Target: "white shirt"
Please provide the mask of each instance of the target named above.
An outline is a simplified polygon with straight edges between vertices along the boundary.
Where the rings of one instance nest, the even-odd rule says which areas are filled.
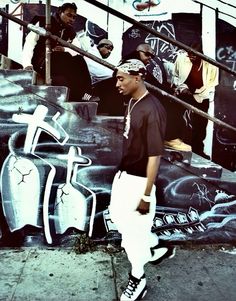
[[[84,57],[86,62],[89,70],[92,81],[93,84],[102,80],[112,77],[113,71],[113,70],[96,62],[93,60],[85,56]],[[88,52],[93,55],[101,59],[102,59],[102,57],[96,45],[95,45],[89,49]]]
[[[23,47],[22,56],[22,62],[23,68],[27,67],[28,66],[32,66],[32,62],[31,62],[33,55],[34,49],[40,36],[39,35],[32,31],[30,31],[26,37],[25,42]],[[76,36],[72,42],[72,44],[75,46],[81,48],[81,45],[79,40]],[[67,47],[65,47],[65,51],[69,52],[73,56],[78,54],[77,52]],[[39,26],[39,22],[35,25]]]

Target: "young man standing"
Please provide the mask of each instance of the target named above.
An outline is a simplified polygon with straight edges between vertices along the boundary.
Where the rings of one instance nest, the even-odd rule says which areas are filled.
[[[124,247],[131,265],[131,271],[129,275],[129,280],[126,288],[121,296],[120,300],[137,300],[144,297],[147,291],[145,274],[144,273],[144,266],[147,262],[156,261],[172,251],[166,247],[158,248],[158,239],[157,235],[151,232],[156,205],[155,187],[155,183],[164,147],[163,146],[166,122],[166,114],[164,109],[158,99],[151,95],[146,88],[144,81],[146,70],[145,66],[140,60],[134,59],[129,59],[119,64],[114,74],[117,81],[116,86],[120,94],[131,96],[125,115],[125,126],[123,136],[123,154],[119,169],[114,178],[112,186],[110,208],[111,219],[116,225],[118,230],[122,235],[122,247]]]

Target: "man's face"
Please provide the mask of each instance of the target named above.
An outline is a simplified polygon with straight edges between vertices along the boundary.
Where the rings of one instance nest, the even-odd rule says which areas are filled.
[[[137,88],[137,76],[131,75],[128,74],[118,70],[116,76],[117,81],[116,84],[116,88],[117,88],[119,93],[124,95],[128,95],[132,96],[133,92],[135,92]]]
[[[99,48],[99,51],[103,59],[108,58],[110,55],[113,49],[114,48],[110,45],[104,45],[104,46]]]
[[[154,56],[154,55],[151,51],[139,50],[139,52],[140,60],[145,64],[143,65],[148,65],[150,62],[151,58],[155,57]]]
[[[69,8],[68,7],[65,11],[60,13],[60,17],[62,22],[67,25],[73,26],[74,23],[76,19],[76,11],[73,9]]]

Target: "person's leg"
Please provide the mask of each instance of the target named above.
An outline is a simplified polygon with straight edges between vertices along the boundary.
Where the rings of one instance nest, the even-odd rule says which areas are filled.
[[[125,250],[131,265],[131,272],[129,276],[129,280],[126,288],[121,296],[121,300],[135,300],[139,297],[142,297],[146,292],[146,280],[144,272],[144,265],[151,259],[151,250],[150,248],[158,243],[158,237],[154,234],[151,233],[151,229],[155,212],[156,203],[155,194],[155,188],[152,192],[152,200],[150,206],[150,211],[147,215],[142,215],[136,211],[137,207],[145,189],[146,183],[146,178],[138,177],[129,175],[124,172],[116,174],[113,182],[111,195],[110,212],[111,219],[116,225],[118,230],[122,236],[122,246]]]
[[[183,106],[179,104],[178,103],[168,99],[168,97],[164,96],[159,98],[165,109],[167,114],[167,120],[166,131],[165,140],[170,141],[178,138],[182,140],[185,132],[185,129],[186,125],[183,116],[185,110]]]
[[[68,66],[69,70],[68,71],[68,76],[70,84],[71,93],[70,94],[69,101],[82,101],[82,99],[85,93],[89,94],[90,96],[92,93],[92,86],[90,74],[85,60],[84,60],[83,56],[79,55],[77,55],[71,57],[71,62],[70,66]]]
[[[113,77],[103,80],[98,82],[93,85],[93,95],[98,96],[100,100],[99,99],[98,108],[98,114],[103,114],[115,116],[123,116],[125,111],[125,106],[124,102],[128,99],[129,101],[129,98],[124,96],[120,94],[119,93],[116,87],[116,79]]]
[[[167,117],[165,137],[165,147],[176,150],[183,151],[191,151],[191,147],[188,143],[190,142],[185,139],[187,134],[189,131],[189,125],[185,117],[185,111],[186,111],[185,107],[178,103],[172,100],[167,96],[161,95],[160,93],[151,91],[154,95],[158,98],[165,109]]]
[[[69,52],[52,52],[51,63],[52,85],[61,85],[66,86],[70,89],[69,94],[69,101],[82,101],[82,98],[86,92],[91,95],[92,91],[91,84],[91,80],[87,65],[84,59],[81,55],[72,56]]]
[[[112,186],[110,207],[109,207],[111,220],[116,224],[118,230],[122,235],[122,245],[126,252],[131,265],[131,271],[128,283],[122,295],[120,300],[136,300],[146,294],[146,280],[144,272],[144,266],[147,262],[151,262],[159,260],[166,255],[170,248],[164,246],[158,248],[158,236],[151,232],[156,208],[155,185],[153,188],[151,195],[150,211],[148,214],[142,215],[136,211],[138,205],[145,189],[147,179],[130,175],[124,172],[118,172],[115,177]]]
[[[70,65],[70,62],[71,56],[69,53],[65,52],[52,52],[51,59],[51,77],[52,85],[55,86],[64,86],[69,88],[69,96],[70,94],[70,83],[68,80],[67,69],[69,68],[66,66]]]
[[[203,142],[206,136],[206,128],[208,123],[208,119],[203,117],[198,114],[194,113],[193,112],[191,117],[192,125],[192,149],[195,153],[200,155],[204,155],[204,144]],[[209,108],[209,99],[205,99],[202,103],[195,103],[195,107],[207,113]]]

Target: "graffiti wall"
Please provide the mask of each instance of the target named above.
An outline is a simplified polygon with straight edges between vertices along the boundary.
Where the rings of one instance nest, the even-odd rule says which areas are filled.
[[[124,56],[135,49],[137,45],[143,42],[149,43],[155,51],[156,56],[152,61],[148,68],[157,79],[158,71],[158,65],[168,62],[174,62],[176,58],[178,48],[163,40],[133,26],[123,34],[123,46],[122,55]],[[192,42],[196,42],[200,41],[201,33],[201,16],[198,14],[173,14],[172,20],[164,21],[142,22],[147,26],[171,38],[173,38],[185,44],[190,46]],[[215,97],[215,117],[234,126],[236,125],[236,118],[234,112],[235,95],[236,87],[236,78],[233,76],[223,71],[220,71],[220,83],[216,90]],[[233,171],[236,171],[236,153],[235,134],[231,131],[214,126],[214,140],[212,153],[213,161]],[[234,71],[236,67],[236,46],[234,37],[236,32],[236,28],[219,19],[216,26],[217,30],[217,39],[216,58],[219,62],[228,66]]]
[[[65,87],[36,86],[32,84],[32,72],[19,70],[0,70],[0,155],[0,167],[1,171],[0,182],[1,203],[0,210],[0,246],[28,245],[31,238],[37,238],[42,245],[60,245],[65,237],[79,233],[86,233],[94,240],[100,242],[121,240],[109,214],[110,192],[113,178],[121,156],[123,117],[98,114],[100,104],[93,102],[69,103],[65,102],[67,91]],[[164,240],[172,242],[223,243],[233,243],[236,239],[236,201],[235,148],[236,138],[229,132],[215,127],[213,155],[214,163],[194,154],[166,150],[162,159],[159,176],[157,180],[157,201],[156,212],[152,231]],[[189,45],[193,38],[199,39],[201,29],[199,16],[192,14],[174,14],[172,20],[148,22],[144,23],[160,32]],[[160,60],[171,62],[175,60],[177,48],[164,41],[133,27],[124,33],[122,55],[125,55],[143,41],[150,43]],[[216,117],[235,125],[235,116],[233,108],[235,82],[233,78],[221,73],[221,82],[216,92],[215,101]],[[233,67],[235,63],[235,46],[232,42],[235,35],[235,29],[224,23],[217,37],[217,59]],[[85,22],[90,35],[96,43],[96,37],[107,33],[91,23]],[[25,17],[30,19],[35,11],[25,5]],[[154,75],[160,61],[154,58],[150,67]]]
[[[220,84],[217,88],[216,99],[216,117],[232,125],[232,126],[236,126],[236,120],[234,112],[236,91],[236,77],[229,74],[221,70],[220,77]],[[220,164],[223,164],[227,168],[231,170],[236,170],[236,135],[232,131],[228,130],[215,126],[214,129],[214,141],[213,148],[217,150],[214,154],[213,159]],[[235,71],[236,69],[236,42],[233,38],[236,32],[235,28],[231,26],[227,23],[223,21],[219,21],[217,28],[217,44],[216,59],[220,62],[226,65],[230,68]]]
[[[38,86],[31,85],[31,72],[19,70],[1,70],[0,92],[1,140],[1,237],[0,244],[3,246],[16,243],[15,237],[21,238],[20,242],[23,246],[29,236],[39,237],[42,244],[51,245],[59,244],[64,237],[74,233],[86,233],[96,241],[117,240],[119,235],[109,216],[110,191],[113,177],[121,156],[122,117],[111,117],[96,114],[97,103],[65,103],[67,89],[62,87]],[[220,166],[195,155],[166,150],[161,163],[160,174],[157,181],[157,201],[156,214],[152,230],[163,239],[178,242],[182,241],[213,242],[230,242],[235,241],[236,179],[231,172],[225,170]]]

